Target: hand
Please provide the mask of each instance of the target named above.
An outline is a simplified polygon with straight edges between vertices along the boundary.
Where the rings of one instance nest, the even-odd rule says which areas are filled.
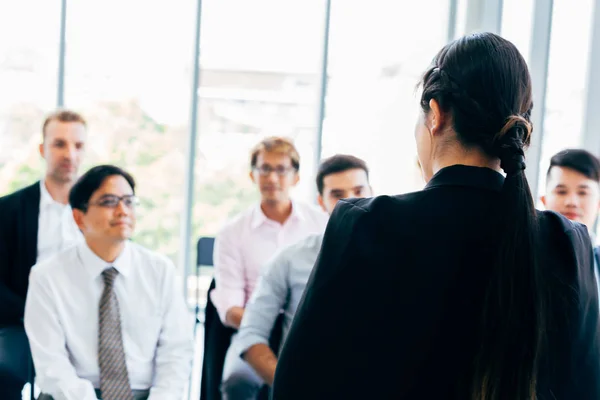
[[[239,329],[244,313],[245,309],[241,307],[232,307],[227,311],[226,316],[226,325],[227,325],[236,329]]]

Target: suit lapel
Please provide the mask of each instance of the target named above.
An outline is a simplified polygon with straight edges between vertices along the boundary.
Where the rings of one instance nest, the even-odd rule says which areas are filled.
[[[19,239],[23,247],[23,261],[27,267],[31,267],[36,263],[37,255],[37,245],[39,218],[41,190],[40,189],[40,181],[28,187],[24,192],[23,201],[21,208],[21,216],[20,220],[23,221],[23,228],[22,235]]]

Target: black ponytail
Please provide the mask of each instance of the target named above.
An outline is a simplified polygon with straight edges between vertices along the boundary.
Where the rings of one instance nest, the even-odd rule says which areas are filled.
[[[515,116],[510,118],[496,140],[495,148],[506,176],[501,195],[495,236],[498,246],[492,269],[482,316],[481,337],[481,347],[475,363],[475,373],[473,381],[473,400],[497,400],[506,399],[525,400],[536,399],[537,370],[546,330],[546,306],[543,282],[537,255],[538,224],[535,207],[525,173],[524,142],[527,142],[531,128],[528,122],[521,117]]]

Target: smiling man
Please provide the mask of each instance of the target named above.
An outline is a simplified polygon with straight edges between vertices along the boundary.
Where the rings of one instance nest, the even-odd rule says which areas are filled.
[[[42,124],[41,142],[39,152],[45,163],[45,173],[43,178],[29,186],[0,198],[0,386],[3,400],[20,400],[22,389],[28,378],[31,357],[28,343],[23,326],[23,316],[30,269],[36,263],[81,241],[82,237],[73,219],[71,208],[68,203],[68,194],[77,177],[80,164],[84,158],[87,138],[87,123],[81,115],[69,110],[59,110],[49,115]]]
[[[74,219],[85,238],[84,242],[35,265],[32,269],[25,313],[25,328],[29,338],[39,386],[43,394],[39,399],[86,400],[124,400],[143,399],[180,400],[190,373],[193,350],[191,319],[175,279],[175,268],[169,260],[129,241],[135,229],[137,200],[134,180],[128,173],[115,166],[104,165],[93,168],[81,177],[71,190],[69,197]]]

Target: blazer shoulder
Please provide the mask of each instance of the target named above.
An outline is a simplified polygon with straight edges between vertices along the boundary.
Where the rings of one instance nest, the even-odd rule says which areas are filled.
[[[29,198],[37,198],[38,202],[41,195],[40,185],[40,181],[36,181],[36,182],[24,188],[18,190],[9,194],[0,197],[0,206],[5,207],[20,204],[24,199]]]
[[[330,219],[327,229],[327,231],[337,231],[338,237],[347,236],[366,243],[376,240],[381,235],[388,231],[387,227],[395,225],[398,218],[394,215],[403,208],[393,196],[388,196],[384,195],[371,198],[345,199],[339,201]]]
[[[596,293],[597,288],[591,288],[590,284],[594,281],[594,251],[589,233],[585,225],[571,221],[556,212],[544,211],[538,213],[541,243],[541,251],[546,262],[553,265],[553,269],[557,272],[573,286],[585,287],[588,293],[592,290]]]
[[[352,209],[354,213],[376,213],[388,210],[397,207],[398,203],[407,202],[406,195],[397,196],[381,195],[376,197],[366,198],[362,198],[344,199],[339,201],[340,205],[345,205],[346,209]]]
[[[367,220],[375,220],[382,224],[396,223],[398,219],[404,216],[410,216],[414,215],[415,211],[420,209],[420,202],[427,193],[421,192],[414,192],[406,194],[393,196],[383,195],[371,198],[351,199],[339,201],[346,204],[345,208],[347,212],[356,218],[363,214],[368,215]]]
[[[541,229],[545,235],[550,235],[555,238],[559,235],[568,238],[570,243],[575,249],[592,247],[591,239],[587,227],[580,223],[572,221],[560,214],[552,211],[538,211],[538,219]]]

